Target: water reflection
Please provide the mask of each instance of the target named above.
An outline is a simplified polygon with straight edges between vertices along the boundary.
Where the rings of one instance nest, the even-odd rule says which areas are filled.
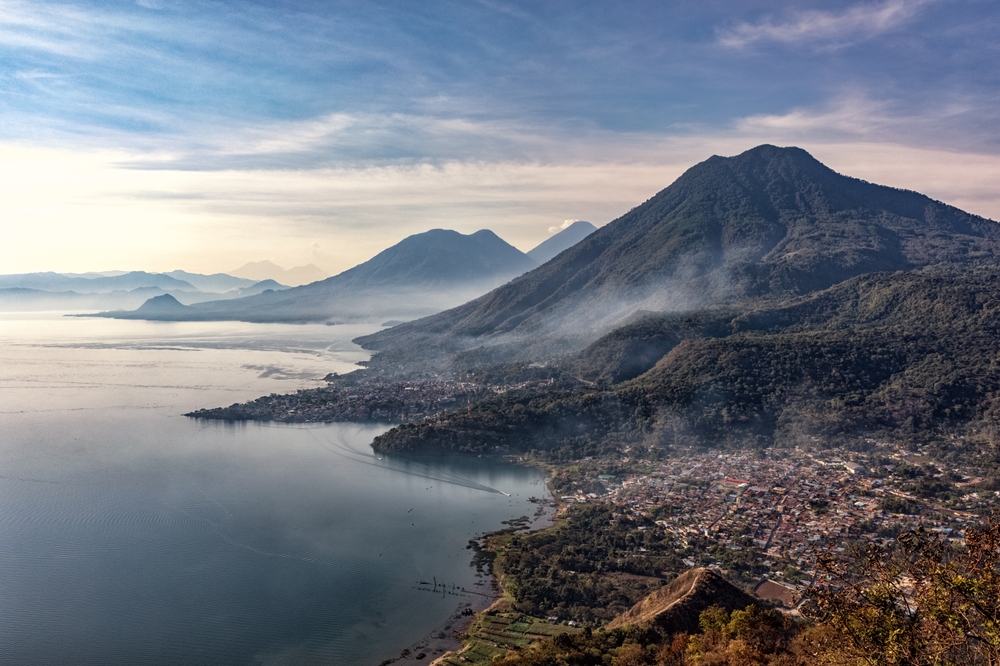
[[[538,472],[483,459],[376,456],[368,444],[386,425],[284,426],[203,422],[179,416],[181,411],[309,385],[301,376],[321,377],[334,361],[348,367],[351,359],[262,350],[158,344],[153,330],[134,325],[101,333],[127,343],[102,347],[72,344],[101,336],[61,320],[50,321],[40,341],[22,336],[36,324],[4,328],[0,319],[0,612],[0,664],[375,664],[422,638],[448,617],[464,597],[422,590],[421,579],[445,583],[454,591],[482,589],[465,547],[469,538],[500,527],[500,521],[534,512],[526,497],[544,493]],[[292,369],[283,378],[246,369],[247,364]],[[172,337],[211,337],[211,330],[186,331],[171,327]],[[242,332],[227,328],[218,335],[252,338],[256,327],[246,324]],[[325,340],[324,346],[359,354],[348,342]],[[145,345],[127,344],[130,334]]]

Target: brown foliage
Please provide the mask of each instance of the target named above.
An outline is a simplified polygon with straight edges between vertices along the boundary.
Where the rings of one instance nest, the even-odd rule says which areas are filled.
[[[819,619],[838,633],[840,639],[826,641],[820,652],[825,663],[933,666],[941,664],[1000,664],[1000,523],[991,521],[979,529],[970,528],[966,535],[966,548],[958,547],[923,529],[903,534],[894,549],[870,545],[852,561],[827,558],[820,563],[840,581],[839,589],[822,591],[814,595],[820,610]]]

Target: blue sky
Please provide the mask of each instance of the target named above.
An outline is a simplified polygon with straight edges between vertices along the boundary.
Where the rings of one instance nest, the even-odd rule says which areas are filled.
[[[545,239],[550,227],[576,217],[604,224],[668,185],[683,169],[714,154],[735,154],[761,142],[802,146],[841,172],[922,192],[994,219],[1000,218],[1000,4],[983,0],[890,0],[871,2],[323,2],[239,3],[156,0],[61,3],[0,1],[0,219],[11,242],[0,253],[0,272],[121,268],[223,270],[266,257],[286,266],[314,261],[330,272],[341,271],[407,235],[430,228],[493,229],[524,250]]]

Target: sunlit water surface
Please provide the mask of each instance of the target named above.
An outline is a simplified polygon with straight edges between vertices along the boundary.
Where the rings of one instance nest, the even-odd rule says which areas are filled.
[[[261,424],[221,425],[182,417],[183,412],[321,384],[325,373],[346,371],[368,355],[349,341],[372,327],[140,322],[0,314],[0,664],[308,664],[374,665],[426,636],[471,597],[430,591],[420,581],[482,591],[484,582],[470,565],[469,538],[501,527],[500,521],[535,512],[527,497],[546,493],[538,472],[484,459],[378,457],[368,445],[386,426],[349,424],[290,426]]]

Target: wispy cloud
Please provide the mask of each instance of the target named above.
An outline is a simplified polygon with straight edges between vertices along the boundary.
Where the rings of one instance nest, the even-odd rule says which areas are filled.
[[[564,230],[573,224],[583,220],[575,219],[564,220],[566,221],[559,225],[550,226],[548,230],[550,234],[554,234]]]
[[[553,126],[546,123],[438,114],[388,113],[336,113],[305,120],[282,120],[225,126],[204,126],[194,138],[167,135],[144,141],[151,150],[139,153],[139,161],[121,165],[132,168],[184,170],[358,168],[376,166],[439,165],[457,162],[496,163],[591,163],[605,159],[617,162],[646,162],[647,151],[641,145],[649,139],[645,134],[614,132],[581,122]]]
[[[927,101],[922,107],[914,108],[895,100],[876,99],[859,91],[851,91],[832,98],[820,106],[794,108],[779,114],[756,114],[736,120],[733,125],[735,131],[746,136],[774,136],[790,142],[869,142],[904,145],[934,150],[976,153],[998,153],[1000,146],[994,141],[986,141],[966,130],[976,119],[986,113],[977,102],[957,96]]]
[[[570,11],[560,4],[506,1],[412,3],[360,0],[298,6],[219,0],[210,5],[180,1],[0,0],[0,214],[8,242],[0,245],[0,264],[11,270],[107,268],[102,257],[133,256],[137,267],[215,270],[266,257],[286,266],[306,263],[319,242],[331,271],[351,265],[409,234],[439,226],[471,231],[488,226],[521,248],[533,246],[571,217],[605,223],[657,192],[693,164],[713,154],[733,155],[762,142],[801,146],[842,172],[925,192],[982,214],[1000,217],[1000,193],[995,193],[1000,146],[995,130],[1000,111],[994,53],[1000,13],[987,2],[951,3],[935,12],[927,0],[841,0],[833,10],[738,15],[728,30],[716,32],[717,10],[692,3],[661,3],[636,7],[583,0]],[[748,59],[738,49],[774,44],[817,44],[820,57],[788,58],[783,49],[761,49]],[[913,39],[871,40],[863,48],[838,50],[831,68],[827,51],[893,30]]]
[[[840,12],[812,10],[796,12],[786,21],[776,21],[771,18],[755,23],[742,23],[720,32],[718,42],[728,47],[740,48],[762,42],[774,42],[788,44],[802,44],[809,43],[822,45],[847,43],[875,36],[896,28],[912,18],[929,0],[886,0],[885,2],[859,4]]]
[[[543,127],[520,126],[508,134],[490,122],[413,117],[333,116],[310,121],[234,128],[194,147],[165,143],[152,151],[49,150],[0,143],[0,196],[7,219],[31,222],[12,226],[10,242],[0,248],[0,263],[10,270],[93,270],[119,256],[132,256],[136,266],[166,270],[178,267],[177,257],[185,256],[184,269],[215,270],[266,257],[286,266],[310,262],[315,242],[325,248],[323,268],[335,273],[371,256],[409,234],[440,226],[469,232],[488,227],[519,247],[528,248],[580,218],[606,223],[669,184],[687,168],[713,154],[732,155],[762,143],[801,146],[839,172],[918,191],[978,214],[1000,219],[1000,156],[936,143],[916,144],[906,131],[932,135],[924,117],[901,115],[892,105],[855,94],[827,108],[801,108],[784,113],[748,116],[725,127],[690,127],[670,135],[597,131],[546,134]],[[337,156],[381,126],[378,141],[391,143],[397,132],[437,135],[436,159],[347,160]],[[473,137],[495,133],[508,144],[473,155]],[[465,136],[469,144],[460,150],[446,150]],[[942,107],[938,115],[962,112],[960,108]]]
[[[323,267],[333,271],[346,269],[410,234],[439,226],[467,233],[489,227],[514,244],[528,249],[544,238],[548,226],[573,214],[599,220],[613,219],[675,178],[686,165],[593,163],[449,162],[438,165],[365,166],[332,168],[189,171],[170,168],[135,170],[121,165],[136,161],[133,155],[38,150],[0,144],[0,196],[9,219],[33,222],[13,225],[0,252],[0,265],[13,272],[32,265],[71,268],[100,265],[126,255],[139,266],[169,270],[183,255],[187,268],[220,270],[266,256],[285,266],[307,262],[315,242],[322,245],[328,258]]]

